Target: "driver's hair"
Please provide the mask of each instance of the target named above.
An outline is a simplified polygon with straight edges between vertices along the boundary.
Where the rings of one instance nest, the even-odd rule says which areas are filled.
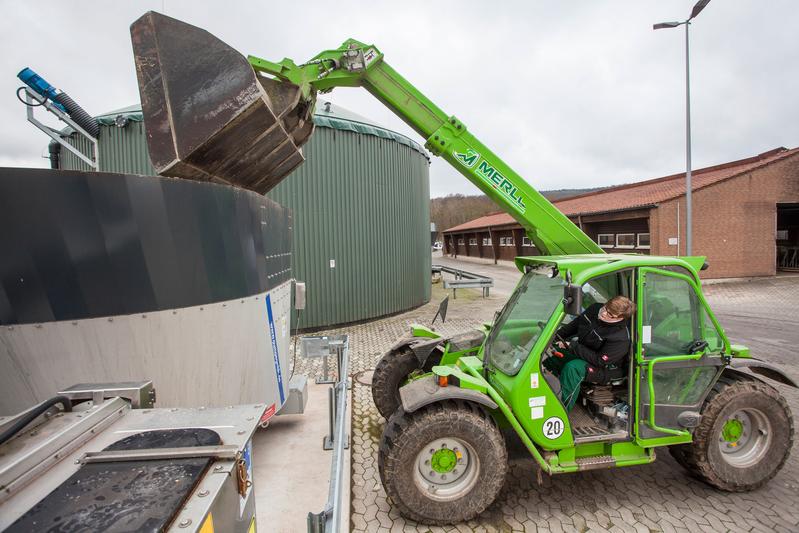
[[[635,310],[634,303],[627,297],[619,295],[612,298],[605,303],[605,308],[616,317],[620,316],[626,319],[631,317]]]

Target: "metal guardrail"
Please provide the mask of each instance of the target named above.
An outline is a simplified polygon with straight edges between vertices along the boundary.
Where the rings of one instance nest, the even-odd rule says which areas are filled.
[[[432,272],[441,274],[442,272],[446,272],[455,276],[454,280],[443,279],[444,289],[453,289],[453,299],[456,299],[456,290],[459,288],[481,288],[483,298],[488,297],[490,288],[494,286],[493,278],[455,268],[439,265],[432,265]]]
[[[330,424],[330,434],[324,438],[323,447],[333,451],[328,499],[323,510],[318,513],[309,512],[307,518],[307,533],[336,533],[340,532],[342,487],[344,474],[344,450],[349,447],[349,437],[346,432],[348,384],[349,350],[347,334],[322,337],[300,337],[304,354],[312,357],[316,356],[335,355],[337,363],[337,381],[331,386],[329,394]]]

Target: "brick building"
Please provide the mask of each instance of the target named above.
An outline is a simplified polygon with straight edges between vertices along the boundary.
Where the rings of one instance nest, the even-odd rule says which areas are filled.
[[[778,148],[753,157],[696,170],[692,174],[693,225],[693,254],[707,256],[711,268],[701,274],[709,278],[764,276],[774,275],[778,269],[799,269],[799,149]],[[681,173],[640,182],[611,187],[554,202],[556,206],[587,234],[609,252],[626,252],[659,255],[679,255],[684,253],[685,231],[685,174]],[[494,213],[443,231],[446,254],[510,260],[519,255],[536,255],[536,250],[518,223],[505,213]]]

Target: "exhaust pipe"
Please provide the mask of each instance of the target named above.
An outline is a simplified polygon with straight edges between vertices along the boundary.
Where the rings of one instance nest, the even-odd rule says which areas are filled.
[[[159,175],[230,184],[265,194],[304,161],[301,148],[313,131],[312,116],[314,101],[303,100],[298,86],[256,75],[246,58],[229,46],[206,31],[170,17],[150,11],[131,24],[131,34],[150,157]]]

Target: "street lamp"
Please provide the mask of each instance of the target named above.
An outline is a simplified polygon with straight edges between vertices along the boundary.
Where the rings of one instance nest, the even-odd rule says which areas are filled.
[[[710,0],[699,0],[694,6],[688,19],[681,22],[664,22],[653,25],[653,30],[675,28],[684,25],[685,29],[686,76],[686,190],[686,255],[692,255],[692,186],[691,163],[691,133],[690,110],[690,79],[689,56],[689,27],[693,19],[706,7]]]

